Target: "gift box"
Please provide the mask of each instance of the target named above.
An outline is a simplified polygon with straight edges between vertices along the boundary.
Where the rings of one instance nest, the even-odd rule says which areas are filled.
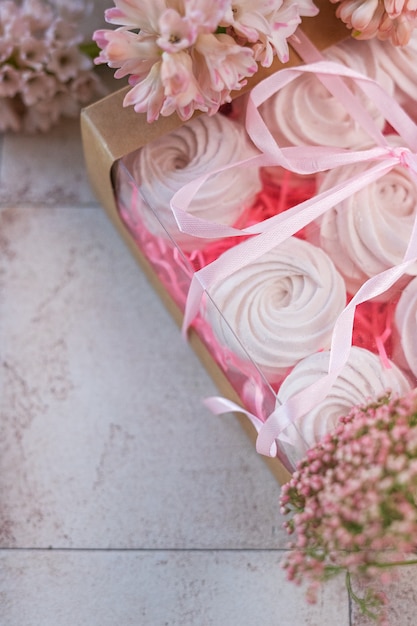
[[[365,108],[340,78],[344,71],[331,66],[321,70],[318,52],[346,37],[346,29],[335,17],[330,3],[322,3],[318,17],[303,20],[303,36],[294,45],[298,51],[305,50],[313,63],[307,71],[320,74],[323,83],[341,102],[341,108],[352,107],[358,122],[383,145],[358,152],[353,159],[337,146],[322,150],[280,151],[263,133],[258,106],[293,79],[277,71],[301,66],[304,60],[294,49],[285,68],[278,63],[259,73],[213,118],[197,114],[186,124],[174,115],[151,124],[123,104],[126,88],[83,110],[82,129],[86,163],[92,186],[109,215],[177,323],[184,326],[189,341],[218,386],[221,397],[207,400],[214,413],[234,411],[279,481],[284,483],[305,451],[327,430],[326,405],[320,405],[324,426],[317,427],[314,406],[325,400],[346,363],[351,343],[355,346],[350,386],[356,386],[356,369],[368,376],[364,390],[352,395],[358,402],[387,389],[403,394],[414,382],[400,341],[393,342],[393,320],[403,285],[399,281],[413,262],[411,251],[398,272],[385,276],[382,264],[375,280],[350,258],[343,278],[337,268],[342,264],[336,230],[349,229],[349,223],[338,226],[337,217],[326,221],[330,208],[405,161],[409,156],[400,143],[388,146]],[[198,157],[198,167],[169,197],[170,189],[156,189],[151,185],[153,165],[165,171],[185,169],[186,156],[176,148],[186,142],[185,154],[191,151],[199,135],[217,138],[217,144],[204,148],[205,161]],[[350,166],[365,160],[371,164],[365,173],[349,172],[342,183],[342,199],[337,181],[324,174],[338,164],[348,172]],[[236,159],[236,144],[225,141],[227,127],[246,137],[239,165],[231,166]],[[200,187],[210,188],[190,221],[187,211]],[[276,292],[268,294],[270,273],[284,276]],[[219,206],[219,219],[206,220],[205,203],[210,210]],[[255,291],[246,306],[241,287],[249,284]],[[389,120],[403,131],[401,114],[396,111]],[[308,414],[310,421],[301,428],[297,417]],[[294,292],[298,296],[293,310],[286,303]],[[361,78],[348,70],[344,76],[352,82]],[[217,159],[222,148],[229,152],[219,166]],[[281,354],[264,355],[272,345]],[[301,372],[305,388],[293,376]],[[227,184],[222,189],[218,181],[224,175]],[[252,271],[261,276],[255,287]],[[309,305],[299,313],[300,300]],[[381,95],[369,84],[370,95]],[[174,137],[174,148],[163,139]],[[373,234],[371,222],[363,231]],[[273,309],[281,307],[276,321]],[[232,202],[239,196],[238,209]]]

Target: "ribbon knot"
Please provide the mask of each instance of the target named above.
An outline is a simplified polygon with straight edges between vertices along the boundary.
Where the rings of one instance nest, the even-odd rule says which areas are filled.
[[[392,155],[398,158],[400,165],[410,170],[413,174],[417,176],[417,154],[412,152],[409,148],[401,147],[399,148],[393,148]]]

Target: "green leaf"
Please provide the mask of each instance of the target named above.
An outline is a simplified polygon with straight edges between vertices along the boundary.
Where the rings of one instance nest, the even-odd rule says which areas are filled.
[[[83,54],[92,59],[96,58],[100,53],[100,49],[97,44],[93,41],[89,41],[80,44],[79,49]]]

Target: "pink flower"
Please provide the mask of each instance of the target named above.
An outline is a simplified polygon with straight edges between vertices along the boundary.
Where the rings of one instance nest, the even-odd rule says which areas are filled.
[[[0,98],[14,97],[19,91],[21,87],[21,74],[14,68],[7,64],[5,64],[0,67]]]
[[[160,35],[156,41],[157,45],[166,52],[173,53],[183,50],[190,47],[195,43],[198,33],[197,25],[191,20],[186,17],[181,16],[178,12],[173,9],[166,9],[160,17],[159,22]]]
[[[57,11],[64,21],[73,23],[74,24],[79,22],[87,16],[91,11],[93,2],[90,0],[71,0],[70,2],[67,0],[53,0],[53,4],[56,6]],[[38,0],[25,0],[31,2]]]
[[[355,407],[348,416],[343,418],[336,430],[313,448],[299,464],[291,480],[282,488],[281,505],[283,514],[291,516],[285,526],[293,538],[293,548],[284,565],[289,579],[299,584],[305,580],[314,586],[342,572],[346,572],[350,592],[350,576],[355,575],[369,582],[388,583],[397,565],[416,563],[414,556],[417,531],[417,503],[416,499],[417,479],[417,390],[400,399],[387,396],[369,407]],[[378,608],[379,602],[375,593],[370,589],[369,601],[350,594],[365,612]],[[409,440],[416,442],[408,449]]]
[[[192,60],[189,54],[185,52],[180,52],[175,55],[163,54],[161,72],[161,79],[164,86],[165,100],[164,105],[161,111],[162,115],[169,115],[176,110],[181,119],[186,120],[190,118],[198,105],[200,110],[204,110],[205,102],[200,90],[198,83],[193,73]]]
[[[29,72],[27,71],[22,74],[23,81],[21,91],[23,101],[25,105],[30,107],[41,99],[49,98],[54,94],[56,82],[53,77],[42,72]]]
[[[311,0],[302,0],[287,4],[281,0],[151,0],[114,0],[115,7],[105,12],[106,21],[119,26],[116,31],[98,30],[93,37],[102,50],[95,63],[107,63],[110,67],[117,68],[116,77],[132,75],[128,82],[134,86],[134,92],[124,102],[135,105],[135,110],[144,112],[146,93],[151,95],[153,112],[147,118],[156,120],[155,105],[160,102],[160,115],[169,115],[176,110],[182,119],[187,119],[195,109],[215,113],[222,103],[230,101],[230,91],[241,89],[258,68],[257,64],[270,65],[276,52],[283,61],[288,58],[287,38],[293,34],[302,14],[313,15],[317,11]],[[151,89],[149,78],[151,74],[158,83]]]
[[[211,90],[218,93],[229,92],[233,90],[239,90],[246,82],[245,78],[252,75],[258,70],[250,49],[237,45],[231,37],[225,34],[214,35],[210,34],[204,34],[199,37],[194,50],[194,56],[197,60],[196,72],[199,79],[201,78],[207,92]]]
[[[114,0],[115,8],[110,8],[105,11],[105,18],[108,23],[141,30],[145,34],[158,34],[159,16],[173,4],[172,8],[176,8],[176,2],[167,2],[164,0],[153,0],[148,2],[144,2],[140,0]]]
[[[63,47],[51,51],[48,63],[46,65],[47,70],[57,76],[60,81],[64,83],[70,79],[76,77],[80,70],[85,70],[90,68],[90,60],[80,53],[78,49],[73,47],[68,49]]]
[[[16,18],[20,16],[19,11],[15,3],[11,0],[5,0],[0,3],[0,22],[3,29],[7,28],[7,25],[13,22]]]
[[[286,63],[289,57],[288,45],[287,41],[294,33],[301,21],[298,5],[290,1],[283,3],[281,7],[273,14],[273,25],[271,33],[268,37],[261,39],[261,43],[259,47],[255,47],[255,53],[257,60],[259,60],[263,66],[270,66],[273,54],[276,53],[281,62]]]
[[[70,15],[74,15],[73,9],[78,13],[85,3],[74,1],[69,12],[65,0],[44,1],[38,0],[0,0],[0,95],[1,99],[0,116],[0,128],[4,129],[29,131],[46,130],[62,115],[77,115],[81,105],[86,103],[86,96],[88,92],[93,96],[92,86],[97,85],[96,94],[102,95],[103,91],[99,86],[98,79],[89,81],[89,91],[87,87],[87,77],[93,65],[91,60],[79,50],[80,37],[77,25],[71,21]],[[77,78],[81,80],[73,85]],[[62,4],[62,14],[59,8]]]
[[[408,44],[413,31],[417,26],[417,14],[415,11],[413,15],[402,14],[392,20],[388,14],[383,16],[378,28],[377,37],[382,40],[390,40],[393,45],[398,46],[404,46]]]
[[[7,61],[11,56],[13,52],[14,46],[12,39],[5,36],[4,36],[0,38],[0,63],[3,63]]]
[[[160,51],[156,44],[155,37],[142,35],[140,38],[137,34],[122,29],[118,29],[114,31],[104,30],[95,31],[94,38],[98,46],[102,48],[99,56],[95,60],[95,64],[106,63],[112,68],[119,68],[115,75],[117,79],[131,74],[135,75],[135,83],[146,77],[154,64],[159,62],[161,58]]]
[[[312,16],[317,14],[318,10],[311,0],[301,0],[300,2],[289,0],[232,0],[231,9],[226,13],[223,23],[235,31],[253,45],[256,60],[266,67],[271,65],[274,54],[277,54],[280,59],[284,63],[288,61],[288,47],[287,40],[295,31],[301,21],[301,16],[305,15]]]
[[[78,114],[79,104],[84,105],[89,103],[97,96],[103,96],[106,94],[106,90],[97,75],[88,70],[86,70],[78,73],[76,77],[70,82],[68,92],[70,95],[73,103],[72,110],[77,109],[77,112],[71,115]]]
[[[238,33],[248,40],[248,42],[254,43],[258,41],[260,35],[269,35],[271,32],[271,26],[269,18],[274,11],[281,6],[283,0],[232,0],[232,4],[222,20],[222,24],[232,27]]]
[[[105,19],[122,27],[115,31],[99,30],[93,37],[102,50],[95,63],[106,62],[109,66],[117,68],[116,77],[131,75],[129,81],[134,87],[124,100],[124,105],[133,105],[137,112],[147,112],[148,122],[157,119],[158,115],[169,115],[176,111],[182,119],[188,119],[196,109],[213,112],[228,98],[232,89],[240,89],[245,83],[246,77],[252,75],[257,69],[252,50],[238,46],[230,36],[213,34],[231,0],[213,0],[209,3],[202,0],[161,0],[148,4],[134,0],[115,0],[115,8],[107,10]],[[135,32],[128,30],[134,28]]]
[[[358,39],[370,39],[375,37],[382,40],[390,40],[394,45],[403,46],[408,43],[412,32],[417,25],[417,3],[413,0],[341,0],[337,9],[336,14],[352,31],[353,36]],[[336,4],[340,0],[330,0]]]
[[[54,12],[51,6],[39,0],[23,0],[19,17],[19,21],[22,21],[22,16],[26,19],[30,31],[33,32],[45,29],[54,19]]]
[[[379,8],[379,15],[382,16],[382,4],[380,4],[379,0],[348,0],[341,3],[337,10],[339,16],[346,24],[349,20],[350,27],[357,31],[364,31],[372,21],[376,12]]]
[[[20,121],[19,116],[15,110],[9,98],[0,98],[0,132],[4,132],[10,130],[17,132],[21,129],[21,125]]]
[[[387,13],[391,19],[395,18],[399,16],[407,11],[416,11],[417,5],[413,0],[409,1],[410,0],[385,0],[384,5],[385,5],[385,9]]]
[[[132,88],[126,95],[124,99],[124,106],[128,106],[133,105],[136,112],[141,113],[147,113],[147,121],[152,122],[158,119],[165,98],[164,87],[161,78],[161,72],[162,60],[152,66],[147,76]]]
[[[314,17],[318,14],[319,10],[314,4],[311,0],[297,0],[296,3],[298,7],[299,13],[302,16]]]
[[[41,69],[47,58],[48,53],[48,49],[45,42],[32,37],[27,37],[22,40],[19,47],[17,55],[17,61],[20,67],[30,67],[36,70]]]
[[[53,20],[45,32],[45,41],[49,43],[49,45],[54,47],[59,46],[64,46],[68,47],[77,45],[81,42],[81,38],[77,31],[75,24],[59,18]]]
[[[207,0],[185,0],[187,14],[194,23],[199,25],[199,33],[214,33],[222,20],[224,15],[230,5],[230,0],[216,0],[208,2]]]

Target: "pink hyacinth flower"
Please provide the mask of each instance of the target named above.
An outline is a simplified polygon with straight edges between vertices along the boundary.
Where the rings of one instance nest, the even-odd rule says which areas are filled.
[[[192,22],[198,26],[199,33],[214,33],[217,29],[230,5],[231,0],[184,0],[185,13]]]
[[[160,15],[167,9],[167,2],[164,0],[152,0],[145,2],[142,0],[114,0],[115,7],[105,10],[105,20],[109,23],[130,28],[139,29],[145,33],[149,33],[158,34],[158,23]]]
[[[213,113],[225,102],[230,101],[232,91],[241,89],[258,68],[258,63],[269,66],[276,52],[283,61],[288,59],[287,38],[292,35],[300,21],[300,15],[314,15],[316,10],[311,0],[211,0],[114,0],[115,6],[105,12],[105,20],[120,27],[115,31],[98,30],[93,37],[102,51],[95,63],[106,63],[116,70],[116,78],[128,76],[133,89],[125,100],[125,105],[132,104],[138,112],[147,112],[149,121],[176,111],[182,119],[187,119],[195,109]],[[157,102],[161,108],[157,112]],[[146,102],[149,97],[149,110]]]
[[[416,0],[372,0],[342,0],[337,9],[336,14],[351,30],[354,37],[360,39],[370,39],[375,37],[382,40],[390,40],[394,45],[403,46],[408,43],[412,32],[417,25],[417,4]],[[336,3],[340,0],[330,0]]]
[[[181,50],[187,49],[195,43],[198,34],[198,30],[195,24],[186,17],[181,16],[178,12],[173,9],[168,9],[160,16],[159,23],[160,36],[156,41],[157,45],[164,51],[170,53],[175,53]]]
[[[164,90],[161,78],[161,70],[162,60],[153,65],[146,77],[135,85],[125,96],[123,106],[134,106],[134,110],[139,113],[147,113],[147,121],[152,122],[158,119],[165,97]]]
[[[0,98],[8,98],[13,97],[20,91],[22,83],[21,73],[19,72],[9,64],[3,64],[0,68]]]
[[[54,77],[42,72],[27,71],[22,73],[22,81],[21,94],[24,104],[29,107],[41,100],[52,96],[56,88],[56,80]]]
[[[65,49],[67,48],[59,48],[52,51],[50,55],[50,58],[46,66],[47,70],[55,74],[61,82],[65,82],[77,76],[80,70],[88,70],[91,66],[91,61],[85,56],[80,53],[77,48]]]
[[[406,0],[385,0],[384,5],[385,5],[385,9],[387,13],[392,19],[398,17],[404,10],[406,5],[408,4]]]
[[[214,35],[210,34],[204,34],[199,37],[196,43],[195,50],[200,56],[197,67],[197,76],[203,78],[203,86],[202,90],[204,94],[206,88],[210,88],[217,92],[225,90],[231,91],[240,89],[246,83],[245,78],[254,74],[257,70],[257,66],[254,61],[252,51],[248,48],[237,45],[231,37],[225,34]],[[209,84],[204,85],[204,79],[207,81],[209,77]]]
[[[193,73],[192,61],[190,55],[185,52],[180,52],[175,55],[164,53],[162,58],[161,77],[166,98],[164,105],[161,111],[163,115],[169,115],[176,111],[181,119],[188,120],[197,108],[200,110],[205,110],[204,99],[200,91],[199,85]]]
[[[268,35],[271,31],[271,25],[267,17],[282,5],[282,0],[234,0],[225,15],[222,23],[231,27],[250,42],[255,43],[259,38],[260,34]]]
[[[275,50],[281,62],[286,63],[289,58],[289,52],[287,40],[293,35],[301,22],[301,18],[298,5],[292,2],[288,1],[283,3],[282,7],[275,13],[274,18],[273,31],[270,40],[271,44]]]

